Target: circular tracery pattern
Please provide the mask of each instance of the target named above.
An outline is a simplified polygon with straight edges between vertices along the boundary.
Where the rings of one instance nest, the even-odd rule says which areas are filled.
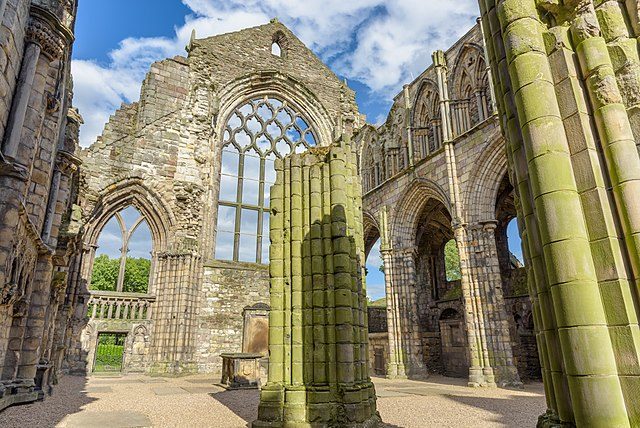
[[[230,116],[224,129],[216,245],[216,258],[220,259],[266,263],[268,259],[268,212],[270,187],[275,181],[275,170],[274,161],[291,153],[299,153],[316,145],[316,136],[308,121],[290,105],[274,97],[265,97],[252,99],[237,107]]]
[[[253,149],[262,156],[268,156],[272,154],[280,158],[292,152],[298,153],[316,145],[316,138],[313,131],[304,118],[286,103],[272,97],[267,97],[251,100],[235,110],[229,119],[225,128],[223,143],[225,147],[232,146],[241,153]]]

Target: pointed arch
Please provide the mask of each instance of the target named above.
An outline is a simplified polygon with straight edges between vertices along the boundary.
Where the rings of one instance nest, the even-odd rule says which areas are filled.
[[[488,118],[490,114],[489,101],[491,96],[487,70],[483,47],[474,43],[466,43],[462,47],[452,70],[450,86],[452,90],[451,108],[453,123],[453,130],[455,135],[460,135]]]
[[[412,132],[415,143],[414,144],[415,154],[418,159],[424,158],[433,152],[440,148],[443,139],[442,134],[439,99],[440,98],[437,85],[429,79],[424,79],[421,83],[414,104],[411,121],[412,125]]]
[[[105,187],[100,193],[96,204],[85,226],[85,243],[91,246],[95,245],[101,232],[108,221],[118,212],[129,206],[133,206],[142,214],[148,225],[153,239],[154,252],[162,252],[167,251],[170,239],[170,232],[176,223],[176,219],[166,203],[148,187],[144,183],[143,178],[127,178]]]
[[[403,195],[393,211],[394,215],[391,231],[391,237],[395,245],[397,245],[401,248],[412,248],[415,244],[415,238],[418,232],[420,215],[422,210],[429,200],[434,199],[442,204],[450,215],[451,212],[451,205],[448,197],[445,191],[436,183],[427,179],[421,178],[413,181],[409,187],[404,191]]]
[[[466,210],[468,214],[467,222],[474,222],[491,221],[495,220],[495,206],[501,182],[508,171],[506,147],[504,139],[498,135],[494,138],[490,138],[488,143],[475,163],[475,168],[466,188],[465,203]]]

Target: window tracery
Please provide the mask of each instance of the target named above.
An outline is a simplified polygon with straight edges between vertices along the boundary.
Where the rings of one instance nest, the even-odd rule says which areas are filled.
[[[220,187],[215,255],[217,259],[263,263],[268,262],[269,196],[270,187],[275,181],[275,160],[291,153],[299,153],[317,144],[316,136],[309,122],[295,109],[285,101],[273,96],[249,100],[234,110],[227,121],[224,132],[221,165]]]

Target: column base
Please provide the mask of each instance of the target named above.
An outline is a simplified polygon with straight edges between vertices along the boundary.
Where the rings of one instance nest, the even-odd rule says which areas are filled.
[[[316,428],[337,426],[351,428],[371,428],[380,426],[381,420],[375,406],[375,391],[372,383],[368,382],[361,385],[341,387],[339,391],[332,390],[327,386],[297,386],[273,384],[267,384],[262,390],[257,420],[252,423],[251,428]]]
[[[503,366],[499,366],[494,369],[495,373],[495,380],[496,384],[500,387],[511,388],[523,388],[523,384],[521,381],[516,367],[512,365],[505,365]]]
[[[572,423],[562,422],[556,413],[549,409],[539,417],[536,427],[539,428],[547,428],[570,427],[575,427],[575,424]]]
[[[404,364],[398,363],[388,363],[386,367],[386,373],[385,378],[390,379],[407,379],[406,371]]]
[[[469,367],[469,378],[467,386],[472,387],[496,387],[495,377],[492,368]]]

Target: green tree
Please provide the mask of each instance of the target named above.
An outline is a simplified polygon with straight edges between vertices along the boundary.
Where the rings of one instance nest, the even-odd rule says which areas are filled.
[[[123,291],[128,292],[144,293],[148,292],[148,287],[150,271],[150,260],[143,258],[133,258],[127,257],[126,262]]]
[[[120,260],[111,258],[105,254],[102,254],[95,258],[93,268],[91,280],[91,290],[112,291],[116,291]]]
[[[461,279],[461,274],[460,261],[457,246],[455,241],[453,239],[446,243],[444,248],[445,258],[446,275],[447,281],[455,281]]]
[[[116,291],[120,264],[120,259],[111,258],[104,254],[95,258],[92,274],[91,285],[91,290],[112,291]],[[148,287],[151,260],[143,258],[135,258],[127,257],[125,267],[123,290],[125,292],[147,293]]]

